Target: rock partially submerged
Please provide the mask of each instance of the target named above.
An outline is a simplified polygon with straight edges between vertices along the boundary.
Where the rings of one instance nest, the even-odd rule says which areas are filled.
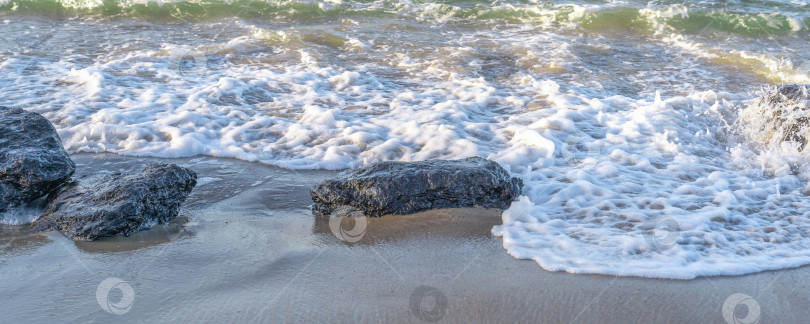
[[[79,179],[68,184],[51,195],[48,207],[44,215],[34,222],[34,228],[39,231],[59,230],[76,240],[94,240],[119,234],[128,235],[140,230],[147,229],[156,224],[168,222],[176,216],[181,205],[196,184],[197,175],[194,171],[174,165],[151,164],[138,174],[123,175],[118,173],[110,174],[100,174]]]
[[[399,215],[410,214],[432,209],[445,208],[477,207],[506,209],[519,195],[523,184],[521,179],[510,177],[507,171],[495,162],[478,157],[474,157],[461,160],[432,160],[420,162],[383,162],[358,170],[346,173],[317,185],[310,190],[313,203],[313,213],[322,216],[339,216],[334,214],[354,214],[342,211],[356,209],[368,216],[374,217],[389,214]]]
[[[755,115],[748,118],[758,121],[761,135],[757,140],[767,146],[778,145],[783,142],[798,142],[800,152],[805,149],[810,133],[810,98],[810,90],[807,85],[785,84],[767,90],[759,100],[756,111],[750,111]]]
[[[0,212],[16,207],[44,196],[68,180],[75,170],[75,165],[63,147],[60,139],[54,128],[47,119],[40,115],[17,108],[0,107]]]

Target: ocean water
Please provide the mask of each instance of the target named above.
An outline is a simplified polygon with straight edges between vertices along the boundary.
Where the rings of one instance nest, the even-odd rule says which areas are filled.
[[[503,213],[503,223],[491,231],[503,239],[505,251],[517,258],[535,260],[544,270],[680,279],[714,275],[736,275],[810,264],[809,152],[799,143],[781,140],[768,126],[776,108],[757,100],[781,83],[810,83],[810,5],[804,1],[432,1],[428,0],[346,1],[162,1],[0,0],[0,105],[23,108],[43,114],[54,124],[69,152],[108,152],[129,156],[172,157],[210,156],[235,158],[294,169],[346,169],[386,160],[458,159],[476,155],[494,160],[525,181],[523,196]]]

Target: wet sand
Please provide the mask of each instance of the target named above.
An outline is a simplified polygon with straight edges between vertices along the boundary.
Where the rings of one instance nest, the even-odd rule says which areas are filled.
[[[499,238],[491,236],[490,227],[501,223],[499,210],[467,209],[441,210],[407,216],[391,216],[369,219],[364,231],[357,231],[363,224],[345,220],[341,227],[330,227],[329,219],[311,216],[308,187],[336,173],[329,171],[291,171],[249,162],[218,158],[160,159],[83,154],[74,156],[79,176],[100,170],[136,170],[151,161],[172,162],[197,170],[200,181],[175,221],[128,237],[118,237],[95,242],[74,242],[58,233],[21,235],[16,227],[0,226],[0,323],[101,323],[112,322],[139,323],[184,322],[231,323],[333,322],[338,323],[419,322],[460,323],[487,322],[600,323],[724,323],[723,304],[734,293],[748,294],[756,303],[759,323],[802,322],[810,316],[810,266],[734,277],[711,277],[685,281],[570,274],[545,271],[532,261],[516,260],[506,253]],[[125,282],[109,292],[107,313],[97,298],[99,285],[107,278],[117,278]],[[732,315],[743,320],[747,308],[740,305]],[[130,303],[126,303],[126,284],[134,294]]]

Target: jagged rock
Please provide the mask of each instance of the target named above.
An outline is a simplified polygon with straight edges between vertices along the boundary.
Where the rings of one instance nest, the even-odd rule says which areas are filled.
[[[776,141],[780,143],[788,141],[797,142],[799,145],[799,151],[803,150],[807,143],[808,131],[810,131],[808,124],[810,121],[810,91],[806,85],[790,84],[785,84],[768,90],[760,99],[758,107],[759,111],[758,118],[762,118],[764,124],[766,137],[759,140],[766,142]],[[770,119],[763,118],[761,117],[771,115]]]
[[[60,139],[54,128],[47,119],[37,113],[29,112],[19,108],[0,107],[0,212],[16,207],[44,196],[68,180],[75,170],[75,165],[63,147]]]
[[[342,174],[334,179],[328,180],[311,188],[310,192],[313,202],[313,214],[323,216],[334,216],[332,213],[351,214],[344,211],[350,206],[372,217],[389,214],[402,215],[440,208],[480,207],[505,209],[519,196],[523,185],[522,180],[510,177],[505,169],[495,162],[478,157],[473,157],[461,160],[432,160],[420,162],[383,162],[358,170]]]
[[[94,240],[119,234],[128,235],[137,231],[147,229],[156,224],[168,222],[176,216],[181,205],[196,184],[197,175],[194,171],[174,165],[151,164],[140,173],[125,175],[119,173],[107,174],[100,174],[82,178],[72,182],[52,194],[45,214],[34,222],[34,228],[38,231],[59,230],[76,240]]]

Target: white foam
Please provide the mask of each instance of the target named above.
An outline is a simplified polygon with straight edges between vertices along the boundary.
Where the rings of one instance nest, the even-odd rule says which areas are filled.
[[[611,79],[591,70],[610,66],[582,63],[624,45],[577,37],[578,30],[527,26],[462,34],[457,30],[430,30],[416,38],[427,46],[412,46],[397,39],[405,33],[376,38],[357,32],[354,39],[319,31],[291,29],[272,32],[244,24],[233,24],[241,36],[219,43],[195,47],[168,40],[159,48],[133,49],[100,57],[91,62],[71,56],[51,59],[21,54],[4,58],[3,102],[40,112],[53,122],[70,152],[109,152],[134,156],[188,157],[200,155],[228,157],[298,169],[345,169],[388,160],[412,161],[482,156],[496,161],[525,182],[523,196],[503,213],[503,224],[492,229],[512,256],[535,260],[546,270],[669,278],[745,273],[810,264],[810,225],[805,172],[791,169],[792,160],[783,151],[759,151],[727,128],[751,94],[693,90],[686,86],[715,71],[660,72],[660,61],[638,66],[609,62],[641,74],[627,76],[640,90],[631,95],[608,90]],[[649,45],[691,63],[690,49],[662,41]],[[196,67],[186,71],[171,58],[190,53]],[[649,91],[651,81],[684,86],[678,90]],[[220,179],[203,177],[197,183],[204,186]],[[43,69],[34,75],[24,72],[30,65]]]
[[[34,221],[42,215],[44,211],[43,208],[23,207],[16,207],[5,211],[0,214],[0,224],[7,225],[19,225],[28,224]]]

